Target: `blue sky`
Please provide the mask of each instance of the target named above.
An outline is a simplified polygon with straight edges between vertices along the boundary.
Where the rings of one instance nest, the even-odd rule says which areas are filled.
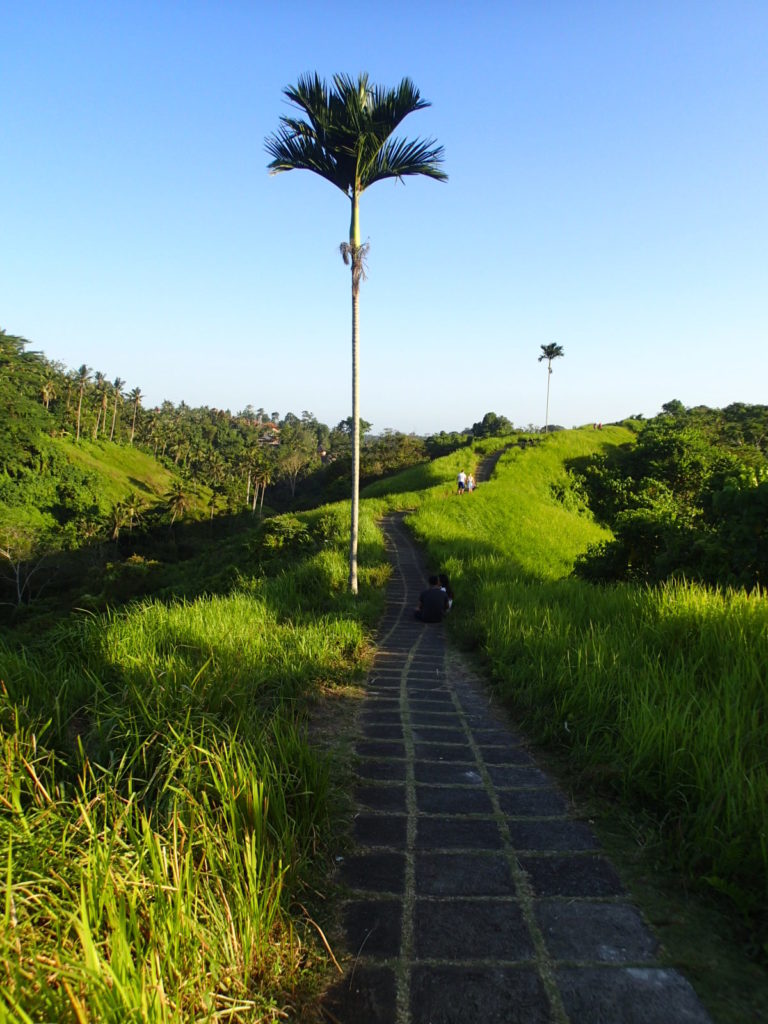
[[[435,137],[445,148],[448,184],[416,179],[378,183],[361,198],[362,237],[370,241],[369,276],[361,295],[361,409],[375,427],[422,432],[462,428],[492,409],[521,425],[544,423],[546,368],[536,360],[544,343],[562,344],[566,356],[553,365],[550,421],[566,426],[656,411],[669,399],[721,407],[733,401],[768,403],[768,4],[760,2],[457,2],[368,5],[185,0],[0,3],[0,225],[0,325],[71,368],[85,364],[142,389],[147,406],[165,400],[237,410],[248,404],[280,412],[309,410],[331,426],[350,414],[350,283],[337,249],[348,233],[349,204],[340,191],[305,171],[269,177],[264,140],[288,109],[280,91],[306,71],[367,73],[387,86],[408,74],[433,105],[403,122],[401,135]]]

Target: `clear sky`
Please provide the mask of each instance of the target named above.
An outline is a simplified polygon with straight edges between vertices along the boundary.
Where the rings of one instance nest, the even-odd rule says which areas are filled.
[[[463,428],[493,410],[519,425],[544,423],[547,365],[537,361],[541,345],[556,342],[566,353],[553,367],[550,421],[565,426],[658,411],[668,399],[720,407],[734,401],[768,403],[768,2],[561,0],[402,2],[358,5],[327,0],[277,5],[273,0],[0,0],[0,326],[73,369],[83,363],[143,390],[147,407],[166,400],[238,410],[250,404],[283,414],[308,410],[332,426],[351,411],[350,280],[337,249],[348,233],[349,205],[342,193],[307,171],[268,176],[264,140],[288,109],[280,90],[304,73],[366,72],[389,87],[408,74],[433,106],[406,119],[400,134],[432,137],[445,146],[447,184],[424,179],[377,183],[361,200],[362,237],[370,241],[369,278],[361,292],[361,412],[375,427],[422,432]]]

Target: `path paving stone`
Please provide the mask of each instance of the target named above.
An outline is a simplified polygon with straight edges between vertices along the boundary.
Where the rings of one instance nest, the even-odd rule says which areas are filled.
[[[404,786],[392,785],[379,785],[377,786],[360,786],[355,789],[354,796],[359,805],[374,808],[380,811],[393,811],[404,812],[406,808],[406,791]]]
[[[584,1024],[685,1024],[711,1024],[710,1019],[704,1010],[689,983],[675,970],[628,967],[628,968],[568,970],[557,971],[557,978],[566,1011],[572,1020]]]
[[[640,915],[635,908],[628,904],[575,902],[555,900],[536,902],[535,913],[549,950],[560,961],[623,963],[652,963],[658,949],[658,943],[645,926]]]
[[[415,623],[411,613],[425,577],[419,554],[398,516],[384,524],[394,568],[376,655],[359,721],[354,852],[339,861],[338,880],[346,894],[343,912],[346,950],[339,950],[346,974],[327,992],[323,1006],[333,1024],[712,1024],[690,985],[678,972],[658,966],[658,944],[637,910],[628,903],[621,881],[586,823],[575,819],[567,799],[541,769],[469,667],[446,652],[443,626]]]
[[[437,968],[417,967],[413,972],[411,987],[411,1021],[421,1024],[497,1024],[548,1024],[552,1020],[547,994],[536,971],[493,967],[479,968]]]
[[[512,896],[517,893],[509,861],[503,854],[481,855],[476,851],[472,853],[417,853],[415,859],[415,874],[414,887],[417,895],[449,896]],[[557,920],[551,926],[557,929]]]
[[[493,806],[487,793],[480,788],[417,786],[415,790],[417,810],[425,814],[472,814],[487,815],[493,813]]]
[[[417,899],[414,908],[414,944],[416,958],[423,960],[484,960],[489,959],[531,961],[534,955],[533,943],[521,909],[517,901],[499,899],[494,900],[480,899],[431,900]]]
[[[406,864],[405,855],[401,853],[385,852],[372,852],[347,858],[340,872],[343,883],[353,889],[371,892],[379,892],[402,893],[404,889]]]

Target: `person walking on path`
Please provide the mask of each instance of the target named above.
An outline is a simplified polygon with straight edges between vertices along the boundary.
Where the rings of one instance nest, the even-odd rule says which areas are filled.
[[[418,606],[414,614],[416,619],[431,623],[441,622],[444,614],[449,609],[449,598],[447,592],[441,585],[438,575],[431,575],[429,579],[429,587],[420,594]]]
[[[467,478],[466,486],[469,493],[473,492],[475,488],[475,481],[474,477],[472,473],[470,473]]]
[[[464,470],[461,470],[458,474],[457,482],[458,486],[458,494],[461,495],[463,494],[465,489],[467,480],[467,476]]]

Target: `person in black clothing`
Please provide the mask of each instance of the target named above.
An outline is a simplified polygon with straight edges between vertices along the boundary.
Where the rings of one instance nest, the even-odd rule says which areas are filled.
[[[416,619],[430,623],[440,622],[448,608],[448,596],[441,586],[438,575],[429,576],[429,588],[421,593],[417,609],[414,614]]]

